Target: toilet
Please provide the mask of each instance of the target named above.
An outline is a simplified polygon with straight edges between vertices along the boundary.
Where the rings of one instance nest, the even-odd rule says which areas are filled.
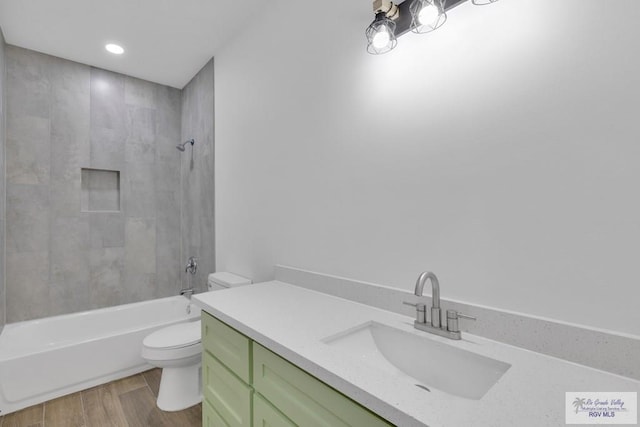
[[[180,323],[158,330],[145,337],[142,348],[142,356],[149,364],[162,369],[161,381],[156,405],[163,411],[180,411],[201,402],[202,398],[201,364],[202,360],[201,329],[201,321]],[[208,291],[214,291],[239,286],[251,284],[251,280],[230,273],[221,272],[210,274],[208,280]]]

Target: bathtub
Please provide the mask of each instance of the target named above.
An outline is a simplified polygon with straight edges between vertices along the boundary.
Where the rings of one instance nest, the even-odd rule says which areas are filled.
[[[160,328],[180,322],[200,319],[200,310],[182,295],[160,299],[29,321],[7,324],[0,335],[0,416],[35,404],[144,371],[153,368],[140,357],[142,341],[146,335]]]

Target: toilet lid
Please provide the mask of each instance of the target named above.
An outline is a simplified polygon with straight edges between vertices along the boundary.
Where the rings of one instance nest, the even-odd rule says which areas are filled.
[[[143,340],[143,346],[150,348],[178,348],[198,344],[201,340],[201,321],[182,323],[166,327],[152,333]]]

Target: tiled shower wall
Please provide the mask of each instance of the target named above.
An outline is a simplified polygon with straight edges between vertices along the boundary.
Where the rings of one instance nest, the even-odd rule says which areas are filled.
[[[6,304],[5,281],[5,191],[5,119],[6,111],[5,94],[6,90],[5,71],[5,43],[2,30],[0,27],[0,333],[5,325]]]
[[[181,141],[181,91],[168,87],[7,45],[7,134],[6,279],[7,323],[178,294],[181,278],[181,188],[180,161],[185,158],[174,148]],[[119,172],[120,211],[111,212],[83,212],[81,208],[81,168],[101,169]]]
[[[198,272],[191,280],[198,291],[204,290],[208,273],[215,271],[214,218],[214,62],[212,58],[196,75],[183,90],[182,105],[182,140],[196,139],[194,147],[187,145],[186,150],[182,155],[182,179],[184,204],[182,224],[183,233],[182,238],[183,258],[195,255],[198,259]],[[183,285],[188,287],[188,277],[183,275]]]

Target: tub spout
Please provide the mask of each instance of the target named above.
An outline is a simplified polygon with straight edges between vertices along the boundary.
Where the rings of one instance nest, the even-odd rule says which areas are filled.
[[[180,291],[180,295],[185,296],[190,299],[191,299],[191,297],[195,292],[196,291],[192,288],[185,288],[187,289],[183,289]]]

